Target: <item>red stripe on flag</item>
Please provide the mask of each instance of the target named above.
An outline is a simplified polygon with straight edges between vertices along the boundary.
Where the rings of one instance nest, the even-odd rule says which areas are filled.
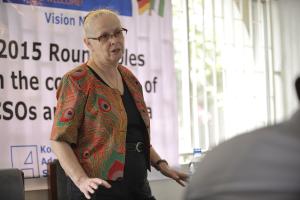
[[[139,9],[145,6],[146,4],[150,2],[150,0],[138,0],[138,5]]]

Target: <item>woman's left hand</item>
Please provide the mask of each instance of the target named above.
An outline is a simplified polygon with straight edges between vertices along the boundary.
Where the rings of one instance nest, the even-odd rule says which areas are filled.
[[[160,172],[164,175],[175,180],[177,183],[184,187],[185,186],[185,182],[187,182],[189,177],[186,173],[180,172],[170,167],[169,166],[169,165],[165,163],[161,163],[159,166]]]

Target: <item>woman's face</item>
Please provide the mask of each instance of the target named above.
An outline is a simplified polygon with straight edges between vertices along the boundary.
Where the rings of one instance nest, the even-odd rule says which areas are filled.
[[[124,37],[120,21],[116,16],[112,15],[103,15],[94,19],[91,23],[92,26],[90,35],[88,36],[97,38],[98,36],[99,40],[95,40],[89,39],[90,45],[89,47],[92,52],[94,58],[99,61],[106,64],[117,64],[121,58],[123,54],[124,50]]]

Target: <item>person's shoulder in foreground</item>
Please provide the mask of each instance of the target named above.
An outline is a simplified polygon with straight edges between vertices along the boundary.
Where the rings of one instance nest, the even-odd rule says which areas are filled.
[[[185,200],[191,200],[201,199],[240,200],[250,199],[273,200],[282,199],[287,200],[300,199],[300,175],[299,171],[300,167],[300,108],[290,120],[276,125],[256,130],[243,135],[238,136],[220,145],[215,148],[205,156],[193,177],[185,193]]]

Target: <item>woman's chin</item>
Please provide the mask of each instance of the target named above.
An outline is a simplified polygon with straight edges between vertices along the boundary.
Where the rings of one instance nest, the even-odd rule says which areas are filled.
[[[120,56],[111,56],[110,61],[112,63],[119,63],[119,62],[122,57]]]

